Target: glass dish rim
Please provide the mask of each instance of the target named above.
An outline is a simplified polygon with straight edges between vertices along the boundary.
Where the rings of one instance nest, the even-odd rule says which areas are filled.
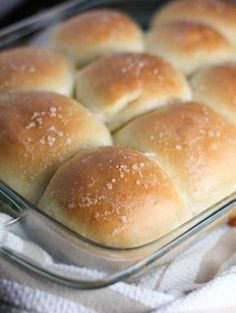
[[[89,239],[78,233],[72,230],[66,226],[52,218],[52,217],[41,210],[34,204],[25,199],[6,184],[0,180],[0,194],[3,194],[13,204],[15,204],[20,214],[19,216],[5,223],[5,227],[17,222],[27,213],[25,211],[29,210],[44,218],[45,218],[62,230],[70,234],[77,239],[96,248],[102,249],[103,251],[116,253],[123,252],[133,252],[147,248],[153,246],[167,237],[172,235],[180,229],[185,228],[190,224],[196,225],[195,220],[205,221],[203,220],[205,219],[200,217],[209,214],[206,212],[212,211],[212,208],[219,208],[218,210],[224,207],[224,203],[229,201],[236,201],[236,191],[232,193],[223,199],[219,201],[203,211],[189,219],[188,220],[166,234],[154,240],[140,246],[130,247],[114,247],[108,246],[101,244]],[[21,205],[26,209],[22,209]]]
[[[161,238],[159,238],[153,242],[148,244],[148,246],[154,245],[164,238],[167,238],[176,233],[181,233],[176,236],[158,249],[124,269],[100,279],[92,280],[73,279],[53,273],[44,268],[38,266],[22,258],[10,250],[0,246],[0,255],[4,256],[10,261],[12,261],[56,283],[75,289],[95,289],[105,287],[130,277],[162,257],[172,249],[176,247],[201,231],[224,215],[236,206],[236,191],[225,198],[197,215],[192,219],[188,221]],[[7,186],[4,183],[0,182],[0,194],[4,196],[13,204],[17,206],[23,205],[22,213],[12,221],[6,223],[6,226],[18,221],[30,210],[42,217],[48,219],[48,216],[44,214],[35,206],[13,191]],[[56,225],[56,227],[60,228],[74,234],[75,233],[61,224],[50,218],[50,222]],[[109,248],[106,250],[113,252],[127,252],[127,250],[115,250]],[[133,251],[141,250],[143,247],[138,247],[133,249]],[[83,241],[87,244],[80,235],[76,238]],[[186,229],[187,225],[191,226]],[[185,229],[182,232],[181,229]]]
[[[54,220],[49,216],[45,214],[34,205],[25,200],[14,192],[11,195],[2,188],[0,181],[0,193],[5,195],[12,203],[17,199],[29,209],[44,217],[48,218],[59,227],[65,229],[74,235],[80,240],[97,248],[111,252],[124,252],[137,251],[153,245],[167,237],[176,233],[180,232],[180,235],[176,237],[165,245],[151,253],[147,256],[141,259],[136,263],[103,279],[98,279],[94,281],[73,280],[66,277],[61,277],[36,266],[35,264],[25,261],[10,251],[0,247],[0,253],[10,260],[31,270],[58,283],[72,288],[87,289],[91,289],[104,287],[129,277],[156,261],[160,258],[173,247],[177,247],[181,243],[204,229],[233,208],[236,204],[236,191],[230,195],[186,222],[172,231],[168,234],[154,241],[139,247],[127,248],[116,248],[104,246],[93,242],[82,236],[77,234]],[[69,15],[72,9],[80,5],[79,9],[76,13],[83,11],[98,5],[124,3],[125,0],[71,0],[67,2],[56,6],[46,12],[40,13],[0,30],[0,48],[27,35],[45,28],[45,21],[54,19],[50,26],[58,22],[58,18],[63,19]],[[11,223],[17,222],[22,216],[8,222]],[[9,36],[10,40],[4,44],[4,38]],[[192,225],[192,227],[185,229],[187,225]],[[129,0],[135,2],[141,0]],[[183,233],[179,230],[184,229]]]

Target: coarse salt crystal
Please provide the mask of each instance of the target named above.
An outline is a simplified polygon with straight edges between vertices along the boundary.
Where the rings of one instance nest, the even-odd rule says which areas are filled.
[[[54,106],[53,106],[49,108],[49,110],[51,113],[55,113],[57,110],[58,109]]]
[[[121,216],[120,218],[122,222],[122,223],[126,223],[127,221],[127,217],[125,216]]]
[[[72,139],[69,137],[68,137],[65,142],[66,145],[70,145],[72,143]]]
[[[107,183],[106,187],[110,190],[112,190],[112,184],[111,183]]]
[[[178,144],[175,146],[176,150],[181,151],[182,149],[181,145],[179,144]]]

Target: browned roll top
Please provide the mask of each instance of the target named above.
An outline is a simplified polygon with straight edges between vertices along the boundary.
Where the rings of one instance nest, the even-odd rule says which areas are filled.
[[[152,110],[160,106],[177,99],[184,101],[191,99],[191,92],[188,84],[183,75],[179,72],[167,61],[159,57],[142,53],[119,53],[99,60],[94,62],[77,73],[76,80],[76,98],[90,110],[107,123],[109,128],[113,131],[139,115]]]
[[[147,35],[147,50],[155,54],[165,57],[188,76],[200,68],[212,64],[219,64],[231,61],[235,61],[235,55],[236,39],[235,35],[236,29],[236,5],[233,1],[215,0],[180,0],[169,2],[159,10],[155,14],[152,22],[152,26]]]
[[[143,116],[130,123],[115,134],[115,143],[133,148],[140,151],[148,153],[150,157],[157,161],[174,181],[176,186],[183,196],[189,209],[195,214],[207,208],[231,193],[235,190],[236,180],[236,174],[234,167],[236,156],[236,127],[217,113],[205,106],[194,102],[183,104],[174,104],[162,108],[149,114]]]
[[[66,59],[53,53],[40,49],[28,47],[21,47],[18,48],[6,50],[0,53],[0,93],[7,93],[17,91],[28,91],[32,90],[51,91],[70,96],[72,92],[73,84],[73,74],[72,67],[69,61]]]
[[[214,110],[226,118],[230,122],[236,124],[236,64],[224,64],[216,66],[210,66],[205,68],[198,72],[192,77],[191,82],[192,87],[194,96],[197,100],[202,102],[206,104]],[[236,210],[230,215],[235,218],[236,216]],[[232,225],[235,224],[235,221],[231,221]],[[233,149],[235,147],[230,147]],[[234,172],[234,168],[232,171]]]
[[[86,147],[111,144],[110,136],[104,125],[99,122],[74,100],[65,96],[49,92],[20,92],[1,96],[0,97],[0,178],[27,199],[34,202],[39,199],[51,176],[58,167],[67,159],[68,159],[81,149]]]
[[[198,72],[192,77],[191,82],[192,87],[195,99],[202,102],[206,104],[223,115],[232,122],[236,123],[236,64],[223,64],[225,65],[213,66],[207,67]]]
[[[44,211],[73,230],[94,241],[107,246],[118,247],[136,247],[154,240],[178,226],[191,216],[186,209],[175,187],[170,179],[160,167],[140,153],[128,149],[112,146],[114,147],[97,148],[83,151],[60,168],[53,178],[39,203],[39,207]]]
[[[56,30],[51,39],[51,46],[57,51],[67,56],[80,67],[100,57],[117,52],[138,52],[143,51],[144,45],[142,31],[132,18],[127,16],[125,13],[110,9],[102,9],[98,10],[92,10],[78,15],[61,24]]]

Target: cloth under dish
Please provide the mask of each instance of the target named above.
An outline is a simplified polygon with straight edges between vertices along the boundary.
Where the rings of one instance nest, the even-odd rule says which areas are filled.
[[[121,313],[146,312],[169,313],[197,313],[204,312],[211,313],[236,312],[236,299],[235,295],[236,285],[236,228],[231,228],[225,224],[210,233],[192,247],[185,251],[172,261],[150,272],[138,282],[131,284],[123,282],[99,290],[83,291],[75,290],[56,285],[29,273],[23,273],[21,269],[1,258],[0,263],[0,312],[9,313],[69,313]],[[51,258],[40,248],[30,246],[20,238],[9,234],[10,244],[14,244],[13,240],[17,240],[18,251],[26,251],[40,257],[44,263],[61,272],[71,270],[72,274],[76,268],[53,263]]]

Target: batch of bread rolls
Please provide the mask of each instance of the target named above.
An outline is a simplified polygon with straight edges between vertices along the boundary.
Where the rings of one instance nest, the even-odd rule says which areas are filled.
[[[110,9],[92,10],[78,15],[58,25],[50,36],[46,48],[20,47],[0,52],[0,179],[28,200],[35,204],[45,213],[91,241],[110,247],[125,248],[137,247],[151,242],[163,236],[236,190],[236,3],[222,0],[176,0],[167,3],[154,14],[149,28],[145,33],[134,20],[123,12]]]

